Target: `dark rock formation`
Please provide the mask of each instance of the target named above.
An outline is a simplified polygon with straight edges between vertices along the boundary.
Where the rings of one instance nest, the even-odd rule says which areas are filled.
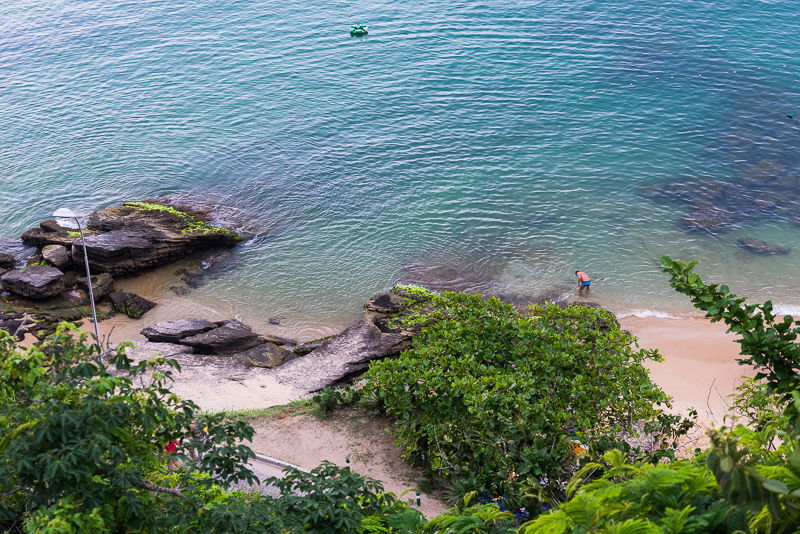
[[[111,293],[109,296],[114,310],[125,314],[129,317],[135,319],[141,318],[145,313],[157,305],[157,304],[133,293],[118,290]]]
[[[48,245],[43,247],[41,253],[44,260],[48,262],[53,266],[57,268],[62,268],[70,264],[71,259],[67,250],[63,245]]]
[[[65,287],[64,284],[63,273],[59,270],[53,267],[31,266],[24,269],[18,270],[13,270],[6,273],[0,278],[3,288],[17,295],[34,299],[42,299],[52,297],[64,291]]]
[[[288,350],[273,343],[263,343],[236,355],[237,358],[256,367],[274,368],[290,360],[298,357],[296,354]]]
[[[25,326],[30,323],[25,319],[24,314],[16,312],[0,312],[0,330],[4,330],[13,336],[19,341],[23,339],[28,330]]]
[[[207,354],[231,354],[244,351],[265,342],[255,333],[248,329],[226,326],[221,326],[203,333],[188,337],[181,340],[181,344],[193,347],[197,352]]]
[[[767,255],[786,254],[790,253],[790,249],[788,248],[770,244],[757,239],[749,238],[751,239],[739,239],[738,244],[743,248],[751,252],[758,254]]]
[[[16,263],[15,258],[11,254],[4,252],[0,252],[0,269],[5,269],[9,270],[14,268]]]
[[[209,248],[234,245],[242,239],[228,228],[214,226],[208,223],[209,214],[187,208],[152,202],[133,202],[95,212],[88,218],[85,239],[78,238],[75,231],[59,226],[55,221],[48,221],[22,235],[24,243],[42,247],[55,244],[70,248],[75,262],[82,257],[85,247],[92,271],[125,274],[172,262],[194,252]]]
[[[150,341],[153,342],[178,343],[185,338],[209,331],[219,326],[215,323],[204,319],[194,318],[163,321],[151,325],[143,329],[140,333]]]
[[[204,319],[192,318],[179,320],[164,321],[148,326],[140,332],[151,342],[167,342],[190,346],[194,353],[216,355],[236,355],[239,360],[249,365],[264,367],[272,367],[297,356],[287,348],[294,345],[295,341],[280,336],[260,335],[252,331],[250,327],[236,320],[228,320],[213,322]]]

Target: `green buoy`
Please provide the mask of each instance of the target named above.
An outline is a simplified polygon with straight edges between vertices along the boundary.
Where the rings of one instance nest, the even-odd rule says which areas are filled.
[[[368,27],[365,25],[353,25],[350,29],[350,35],[353,36],[360,36],[367,35],[368,33]]]

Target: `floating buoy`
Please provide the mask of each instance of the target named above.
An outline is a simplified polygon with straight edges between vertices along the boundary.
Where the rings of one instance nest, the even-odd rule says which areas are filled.
[[[353,36],[360,36],[367,35],[368,33],[368,27],[365,25],[353,25],[350,29],[350,35]]]

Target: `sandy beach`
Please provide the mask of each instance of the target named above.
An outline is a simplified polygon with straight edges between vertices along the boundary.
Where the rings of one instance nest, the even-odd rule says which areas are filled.
[[[673,397],[673,408],[680,413],[687,413],[691,407],[698,411],[698,423],[705,426],[721,425],[730,403],[729,397],[743,378],[754,373],[751,367],[739,365],[736,359],[739,355],[739,344],[735,342],[736,337],[726,332],[726,326],[721,323],[713,323],[703,318],[665,318],[628,316],[619,320],[621,326],[637,337],[641,348],[658,349],[664,358],[664,362],[649,362],[646,366],[650,369],[652,380]]]

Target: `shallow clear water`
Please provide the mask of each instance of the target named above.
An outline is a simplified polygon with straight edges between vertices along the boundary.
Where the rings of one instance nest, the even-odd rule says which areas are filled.
[[[699,176],[737,184],[757,167],[780,183],[770,194],[798,193],[800,124],[800,34],[793,25],[796,2],[640,1],[369,1],[355,2],[162,0],[128,1],[25,0],[0,3],[0,235],[16,236],[63,204],[88,211],[123,201],[174,193],[194,195],[217,202],[260,234],[241,248],[235,269],[195,291],[194,296],[247,316],[278,317],[299,329],[320,323],[342,323],[357,313],[366,297],[411,273],[430,273],[430,265],[472,288],[527,295],[568,291],[577,268],[597,278],[592,298],[619,310],[686,311],[688,305],[670,290],[656,263],[660,254],[703,259],[701,274],[729,284],[736,292],[800,307],[800,293],[795,278],[800,250],[800,206],[792,204],[779,216],[748,217],[712,233],[691,232],[681,221],[686,204],[656,202],[641,194],[647,185]],[[738,238],[754,237],[795,250],[786,256],[757,256],[738,247]],[[369,24],[369,37],[351,38],[347,31],[351,23]]]

